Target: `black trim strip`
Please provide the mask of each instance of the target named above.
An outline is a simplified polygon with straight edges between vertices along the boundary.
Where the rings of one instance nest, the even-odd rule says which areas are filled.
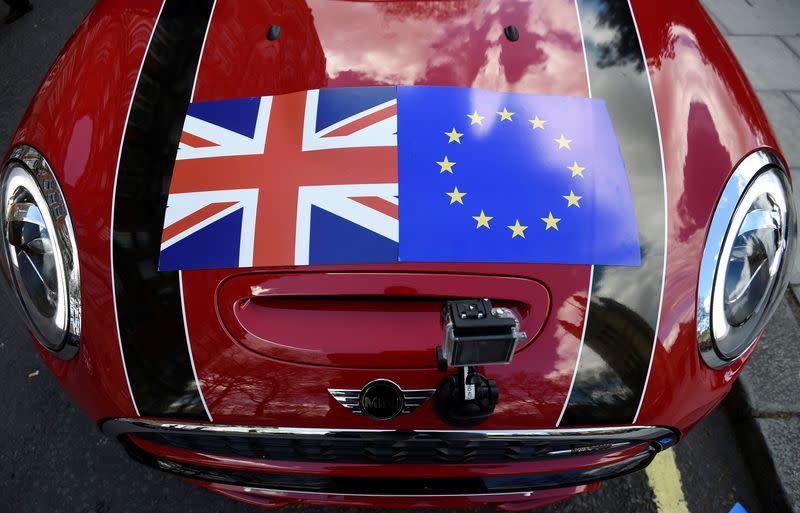
[[[124,362],[134,401],[140,415],[149,416],[208,420],[193,372],[183,323],[178,272],[157,271],[165,206],[183,121],[187,111],[203,42],[213,4],[212,0],[165,0],[151,38],[134,93],[121,150],[117,176],[113,217],[113,252],[112,259],[117,319]]]
[[[582,485],[621,476],[645,468],[652,460],[659,450],[653,446],[647,447],[640,453],[624,461],[592,468],[526,475],[450,478],[391,478],[349,477],[314,475],[291,475],[264,473],[240,470],[215,468],[185,463],[158,457],[143,450],[125,437],[122,442],[131,457],[141,463],[182,477],[238,486],[269,489],[274,491],[362,496],[408,496],[475,495],[521,493],[542,489]]]
[[[628,0],[576,0],[583,32],[592,96],[606,101],[627,168],[637,218],[642,262],[640,267],[595,266],[591,297],[582,349],[572,389],[560,425],[567,426],[633,423],[636,417],[648,376],[660,311],[666,228],[663,166],[657,121],[643,52]],[[607,36],[610,29],[614,35],[610,41]]]

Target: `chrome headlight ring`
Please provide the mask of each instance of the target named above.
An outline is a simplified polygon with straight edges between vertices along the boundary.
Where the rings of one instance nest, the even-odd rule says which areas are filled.
[[[758,151],[746,157],[737,167],[725,187],[714,212],[704,248],[698,283],[697,312],[697,336],[700,353],[706,364],[715,369],[723,368],[740,358],[753,344],[776,308],[787,285],[797,242],[797,214],[787,174],[776,155],[766,151]]]
[[[11,284],[18,297],[22,311],[35,338],[47,349],[60,358],[69,359],[75,356],[79,349],[81,329],[81,305],[79,268],[77,248],[66,202],[53,170],[41,153],[26,144],[14,148],[0,175],[0,238],[3,244],[3,262]]]

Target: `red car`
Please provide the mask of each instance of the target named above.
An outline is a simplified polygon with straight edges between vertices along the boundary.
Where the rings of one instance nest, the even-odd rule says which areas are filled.
[[[43,80],[5,156],[0,178],[3,270],[18,296],[32,338],[51,371],[85,412],[140,461],[232,498],[269,507],[289,503],[429,507],[492,505],[509,510],[528,509],[596,489],[601,481],[643,468],[662,450],[673,445],[722,400],[748,360],[787,282],[798,233],[789,172],[754,92],[710,18],[695,0],[659,4],[642,0],[406,1],[102,0],[89,13]],[[300,253],[300,210],[272,211],[271,201],[300,205],[304,188],[344,163],[342,149],[307,150],[300,142],[301,131],[310,130],[308,101],[333,88],[425,85],[564,98],[588,98],[607,109],[626,170],[638,238],[637,265],[570,263],[568,259],[546,263],[445,261],[330,264]],[[208,204],[171,223],[175,188],[216,181],[263,194],[252,222],[270,239],[228,268],[163,270],[165,243],[180,228],[204,226],[231,210],[247,217],[244,198]],[[296,132],[270,124],[255,152],[232,153],[202,169],[181,167],[193,150],[218,151],[212,114],[206,113],[203,138],[188,128],[208,102],[244,98],[270,103],[276,124],[280,105],[301,105],[284,119],[300,127]],[[521,123],[534,133],[549,126],[498,106],[497,111],[475,112],[448,133],[450,149],[463,129],[488,116],[495,127]],[[493,220],[510,241],[559,229],[552,211],[530,222]],[[329,126],[342,137],[395,116],[390,103]],[[246,172],[257,158],[283,169],[280,196]],[[386,217],[398,208],[396,192],[360,203]],[[593,239],[600,249],[614,244],[618,228],[610,224]],[[196,259],[230,246],[199,241],[189,253]],[[363,248],[340,239],[332,247],[357,253]],[[577,181],[584,169],[576,158],[569,168]],[[231,102],[223,113],[244,123]],[[560,152],[571,139],[553,132]],[[473,217],[489,229],[490,211]],[[353,105],[337,100],[330,104],[347,112]],[[464,204],[456,187],[449,202]],[[486,169],[487,185],[500,171]],[[568,208],[581,198],[570,190]]]

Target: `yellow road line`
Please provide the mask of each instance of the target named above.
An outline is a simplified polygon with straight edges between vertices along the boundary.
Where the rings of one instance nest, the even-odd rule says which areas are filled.
[[[658,454],[654,461],[646,468],[646,472],[650,486],[653,492],[659,513],[689,513],[682,486],[680,472],[676,465],[675,452],[672,448]]]

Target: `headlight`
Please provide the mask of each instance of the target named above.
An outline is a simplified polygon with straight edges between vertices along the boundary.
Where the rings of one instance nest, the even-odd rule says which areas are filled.
[[[14,150],[0,177],[0,196],[2,203],[0,210],[0,222],[6,269],[31,331],[42,345],[62,358],[70,358],[76,354],[79,345],[81,304],[79,286],[79,275],[76,246],[69,215],[63,194],[48,163],[34,148],[21,146]]]
[[[756,152],[748,157],[737,167],[725,188],[714,213],[705,246],[699,275],[697,312],[698,340],[701,354],[706,363],[713,368],[721,368],[735,361],[753,344],[779,302],[786,287],[796,244],[797,232],[796,212],[786,173],[773,155],[766,152]]]

